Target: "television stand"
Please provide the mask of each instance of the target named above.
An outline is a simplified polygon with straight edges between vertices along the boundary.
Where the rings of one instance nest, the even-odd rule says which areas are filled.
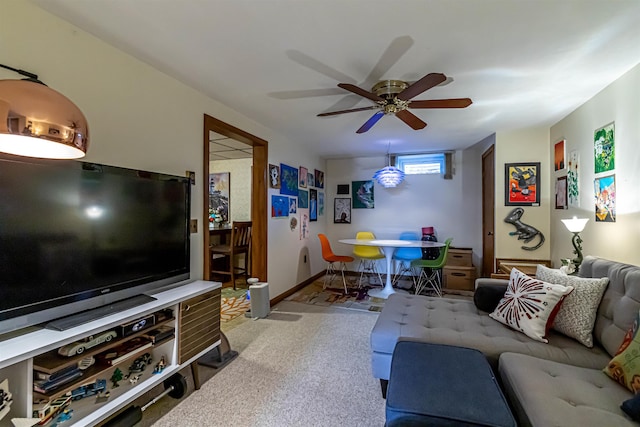
[[[140,294],[126,299],[121,300],[102,306],[75,314],[50,321],[45,326],[46,329],[61,331],[67,330],[97,319],[105,317],[109,315],[145,304],[156,300],[156,298],[144,294]]]

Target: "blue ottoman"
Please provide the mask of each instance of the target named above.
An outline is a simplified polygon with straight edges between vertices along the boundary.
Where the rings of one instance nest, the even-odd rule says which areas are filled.
[[[386,427],[413,426],[485,426],[516,427],[516,423],[488,362],[483,354],[478,350],[460,347],[407,341],[399,341],[394,350],[387,392],[386,409]]]

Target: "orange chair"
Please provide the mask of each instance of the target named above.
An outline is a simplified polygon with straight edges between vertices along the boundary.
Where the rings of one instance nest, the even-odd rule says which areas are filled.
[[[318,234],[321,243],[323,259],[328,263],[326,270],[323,287],[325,290],[327,286],[327,278],[330,274],[331,276],[329,283],[331,283],[337,274],[335,267],[335,263],[340,263],[340,268],[345,294],[348,293],[344,272],[346,267],[345,263],[354,261],[354,258],[350,256],[338,255],[334,254],[331,248],[328,238],[323,234]]]

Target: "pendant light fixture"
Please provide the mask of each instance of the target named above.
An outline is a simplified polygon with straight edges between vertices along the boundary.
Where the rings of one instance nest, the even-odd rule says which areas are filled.
[[[23,156],[52,159],[72,159],[84,157],[88,147],[89,138],[87,120],[79,108],[71,101],[63,95],[42,83],[35,74],[0,64],[0,67],[13,71],[28,78],[21,80],[0,80],[0,152]]]
[[[390,165],[390,155],[388,150],[387,154],[388,162],[387,166],[379,170],[373,175],[373,179],[377,180],[379,184],[386,188],[393,188],[397,186],[404,180],[405,174],[403,171],[395,167]]]

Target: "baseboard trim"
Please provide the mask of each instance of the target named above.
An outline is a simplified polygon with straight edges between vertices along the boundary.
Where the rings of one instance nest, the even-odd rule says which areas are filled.
[[[307,279],[290,289],[274,298],[270,300],[270,306],[273,306],[307,286],[325,275],[325,271],[323,269],[322,271],[311,277]]]

